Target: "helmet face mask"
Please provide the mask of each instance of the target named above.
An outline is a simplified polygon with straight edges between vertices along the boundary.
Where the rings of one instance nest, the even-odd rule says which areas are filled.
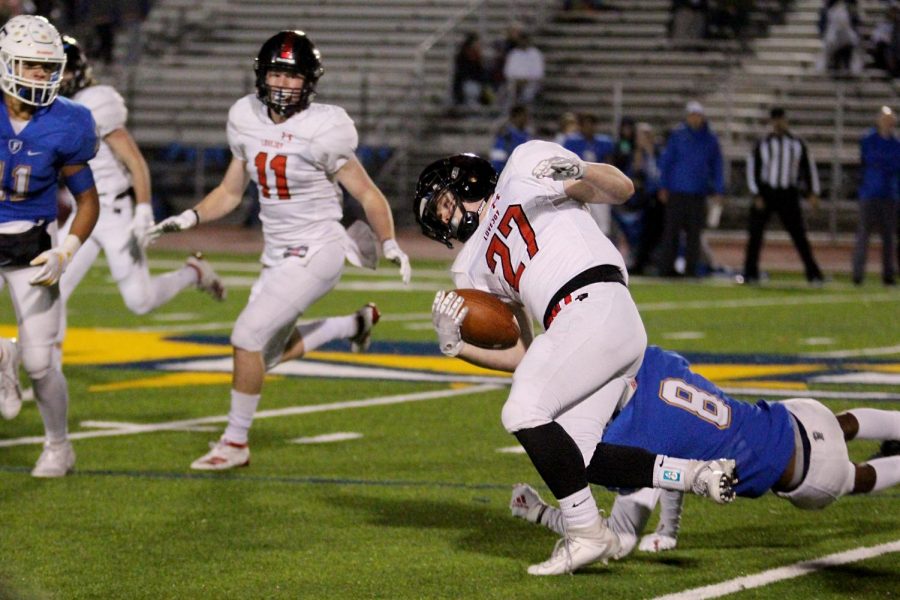
[[[315,87],[324,70],[322,66],[320,53],[303,31],[281,31],[263,44],[255,61],[257,97],[275,113],[286,118],[307,108],[315,96]],[[289,73],[304,78],[300,89],[269,85],[269,74],[279,72]]]
[[[71,98],[79,91],[94,84],[92,69],[80,44],[75,38],[66,35],[62,37],[62,41],[66,59],[64,74],[59,93],[64,97]]]
[[[28,15],[20,15],[9,20],[0,30],[0,84],[4,92],[26,104],[38,107],[49,106],[57,97],[62,81],[66,58],[61,38],[56,29],[43,17]],[[44,77],[33,77],[42,70]]]
[[[472,154],[462,154],[435,161],[423,170],[418,180],[413,209],[417,222],[421,226],[423,234],[452,248],[451,238],[466,242],[478,227],[480,209],[475,211],[466,210],[465,202],[485,202],[493,193],[497,180],[497,174],[488,162]],[[448,207],[452,211],[449,221],[445,222],[441,215]]]

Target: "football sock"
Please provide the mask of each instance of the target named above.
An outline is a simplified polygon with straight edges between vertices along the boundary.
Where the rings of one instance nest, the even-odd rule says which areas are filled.
[[[150,311],[165,304],[180,292],[197,283],[197,271],[191,267],[186,266],[176,270],[151,278],[150,295],[152,299],[150,302]]]
[[[560,510],[565,524],[566,530],[577,529],[585,529],[595,524],[599,519],[598,509],[589,487],[586,487],[569,496],[559,499]]]
[[[637,541],[637,536],[641,534],[655,507],[661,491],[655,488],[644,488],[628,494],[620,493],[616,498],[609,519],[610,528],[618,535],[623,542],[628,538],[632,547]]]
[[[684,493],[666,490],[661,492],[660,501],[661,508],[660,519],[656,532],[676,539],[679,531],[684,499]]]
[[[66,380],[61,370],[56,368],[51,368],[44,377],[32,380],[35,396],[44,425],[47,441],[54,443],[60,443],[67,440],[67,418],[68,394]]]
[[[875,485],[872,491],[876,492],[893,486],[900,482],[900,456],[892,456],[890,457],[878,458],[867,461],[867,464],[876,470],[876,480]]]
[[[257,408],[260,398],[260,394],[245,394],[232,389],[231,392],[231,408],[228,417],[228,424],[224,433],[224,438],[229,441],[238,444],[246,444],[248,441],[248,432],[251,426],[254,414]]]
[[[304,352],[310,352],[333,340],[350,338],[358,334],[358,326],[355,314],[341,317],[333,317],[322,320],[299,325],[297,329],[303,341],[304,347]]]
[[[854,439],[893,440],[900,439],[900,411],[893,411],[865,408],[856,408],[844,412],[855,417],[859,425],[859,430]]]
[[[538,472],[553,494],[558,499],[568,497],[582,490],[588,486],[582,454],[578,447],[559,423],[552,421],[546,424],[516,431],[514,435],[525,450]]]

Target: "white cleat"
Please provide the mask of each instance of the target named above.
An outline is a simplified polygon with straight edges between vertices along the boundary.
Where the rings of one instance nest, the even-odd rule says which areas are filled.
[[[198,280],[197,285],[198,289],[207,293],[214,299],[221,302],[225,300],[226,296],[226,290],[222,281],[207,259],[205,259],[202,253],[198,252],[187,258],[186,265],[196,270]]]
[[[735,493],[733,487],[737,480],[735,473],[736,461],[729,459],[718,459],[700,463],[694,472],[692,478],[691,489],[696,495],[708,497],[718,504],[726,504],[734,501]]]
[[[200,470],[225,470],[238,467],[248,466],[250,461],[250,452],[247,444],[238,444],[226,440],[223,436],[216,442],[210,442],[211,451],[194,461],[190,466],[191,469]]]
[[[371,332],[373,328],[378,322],[380,318],[380,314],[377,307],[374,303],[369,303],[356,311],[356,316],[358,328],[357,334],[350,338],[351,352],[355,353],[359,353],[367,351],[371,343]]]
[[[55,443],[45,442],[43,450],[31,473],[32,477],[43,478],[52,478],[63,477],[73,470],[75,463],[75,455],[73,447],[69,441],[59,443]]]
[[[0,338],[0,415],[7,420],[11,420],[19,414],[22,404],[22,394],[19,379],[20,356],[16,342],[6,338]]]
[[[677,539],[669,536],[656,533],[646,535],[642,538],[638,548],[642,552],[657,553],[675,549],[677,545]]]
[[[509,507],[513,517],[524,519],[532,523],[540,523],[540,518],[543,512],[551,508],[548,504],[544,502],[536,490],[531,486],[525,483],[518,483],[514,485]]]
[[[609,558],[613,557],[618,553],[620,544],[617,536],[609,527],[606,519],[602,518],[593,526],[586,529],[570,529],[566,535],[558,541],[549,560],[528,567],[528,574],[542,576],[571,573],[582,567],[601,560],[605,565]]]

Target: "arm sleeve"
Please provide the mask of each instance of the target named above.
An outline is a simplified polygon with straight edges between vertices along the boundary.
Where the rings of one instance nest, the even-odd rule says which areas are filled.
[[[329,119],[325,120],[312,139],[310,147],[313,158],[316,164],[329,174],[334,174],[349,160],[354,156],[358,142],[358,136],[355,126],[349,116],[341,109]]]
[[[95,120],[98,134],[101,139],[118,129],[125,127],[127,120],[128,112],[123,97],[112,88],[107,86],[97,86],[97,92],[88,105]]]
[[[760,145],[758,142],[747,158],[746,171],[747,185],[751,194],[755,196],[759,195],[759,191],[758,180],[761,166],[760,161]]]
[[[241,137],[238,128],[236,124],[237,120],[235,117],[236,106],[233,106],[229,112],[227,124],[227,138],[230,149],[234,157],[245,162],[248,162],[244,148],[241,142]]]

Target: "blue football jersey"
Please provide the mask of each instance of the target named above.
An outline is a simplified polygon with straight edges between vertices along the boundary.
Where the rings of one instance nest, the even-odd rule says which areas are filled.
[[[0,222],[23,220],[54,220],[57,215],[57,190],[60,171],[66,165],[86,163],[97,153],[98,140],[92,115],[87,108],[64,98],[58,98],[48,107],[38,109],[22,131],[16,134],[11,125],[5,103],[0,102],[0,176],[2,180],[0,187]]]
[[[762,495],[777,482],[793,455],[794,435],[789,413],[781,404],[759,401],[755,405],[732,399],[708,380],[690,370],[688,361],[676,353],[665,351],[655,346],[648,346],[637,379],[637,390],[631,400],[604,432],[603,442],[641,447],[655,453],[683,458],[707,460],[721,458],[735,459],[739,482],[735,489],[739,496],[754,497]]]

